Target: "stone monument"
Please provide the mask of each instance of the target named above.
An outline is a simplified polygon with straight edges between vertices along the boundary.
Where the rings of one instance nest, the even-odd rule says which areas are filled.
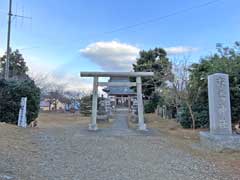
[[[102,96],[100,100],[99,99],[99,103],[98,107],[99,106],[97,114],[97,121],[107,121],[109,120],[109,116],[106,108],[106,102],[104,98]]]
[[[230,103],[229,84],[228,75],[224,74],[217,73],[217,74],[210,75],[208,78],[208,88],[209,108],[210,129],[211,134],[231,135],[232,133],[231,112]]]
[[[107,113],[109,116],[112,116],[112,111],[111,102],[109,98],[106,98],[105,101],[105,105]]]
[[[232,134],[231,111],[230,99],[229,84],[229,79],[227,74],[218,73],[208,76],[208,88],[209,110],[210,132],[200,132],[200,136],[201,144],[208,147],[213,150],[217,151],[234,150],[240,150],[240,136]]]
[[[27,102],[27,97],[22,97],[21,100],[20,108],[19,112],[18,121],[18,126],[21,127],[26,128],[27,126],[26,110]]]
[[[131,119],[133,123],[138,123],[138,104],[137,99],[133,99],[132,110],[131,115]]]

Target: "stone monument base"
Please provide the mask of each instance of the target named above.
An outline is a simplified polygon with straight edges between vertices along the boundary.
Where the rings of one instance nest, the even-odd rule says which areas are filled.
[[[109,122],[109,117],[106,113],[106,115],[97,115],[97,122]]]
[[[141,131],[148,131],[146,127],[146,124],[145,123],[141,125],[139,125],[138,129]]]
[[[212,134],[209,132],[200,132],[200,142],[202,146],[208,148],[213,151],[219,152],[232,151],[240,151],[240,135],[232,134],[234,135],[216,135]]]
[[[132,113],[131,114],[130,120],[134,123],[138,123],[138,116],[136,114]]]
[[[91,131],[97,131],[98,129],[97,124],[89,124],[88,130]]]

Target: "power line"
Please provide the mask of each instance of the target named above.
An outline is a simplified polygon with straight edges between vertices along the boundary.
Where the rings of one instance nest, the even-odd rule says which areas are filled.
[[[104,35],[111,34],[117,32],[123,31],[129,29],[130,29],[147,24],[149,24],[163,20],[164,20],[171,17],[186,13],[195,9],[197,9],[212,5],[212,4],[216,4],[216,3],[224,0],[214,0],[210,1],[186,8],[181,9],[159,17],[157,17],[144,21],[129,25],[114,29],[109,31],[91,34],[92,35]],[[32,19],[29,17],[15,15],[15,17],[23,17],[28,19]],[[23,48],[23,50],[31,49],[33,48]],[[60,44],[58,43],[62,41],[57,41],[57,44]],[[2,11],[3,13],[3,10],[0,9],[0,13]],[[40,48],[38,45],[37,47],[33,47],[36,48]],[[54,43],[55,41],[51,42]],[[48,40],[50,39],[48,38],[47,38]],[[59,46],[62,47],[62,45]]]
[[[220,1],[223,1],[221,0],[214,0],[210,1],[187,8],[170,13],[166,15],[154,18],[148,20],[133,24],[125,26],[109,31],[104,32],[104,34],[111,34],[117,32],[122,31],[136,27],[147,24],[150,24],[161,20],[166,19],[170,17],[175,16],[179,14],[182,14],[192,10],[197,9],[214,4]]]
[[[125,26],[115,29],[101,33],[98,33],[89,35],[89,36],[94,35],[102,35],[113,34],[113,33],[122,31],[143,25],[148,24],[149,24],[166,19],[170,17],[185,13],[193,10],[196,9],[202,8],[216,3],[224,0],[211,0],[213,1],[208,1],[204,3],[193,6],[179,10],[176,11],[159,17],[154,18],[144,21],[130,25]]]

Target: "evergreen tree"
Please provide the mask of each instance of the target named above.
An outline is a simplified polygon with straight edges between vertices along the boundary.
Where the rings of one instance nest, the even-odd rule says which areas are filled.
[[[166,81],[171,81],[173,78],[172,69],[172,65],[168,58],[167,59],[167,54],[165,50],[161,48],[155,48],[155,49],[147,51],[140,51],[139,56],[140,56],[137,60],[136,64],[133,64],[133,68],[135,72],[154,72],[154,76],[152,77],[143,77],[142,80],[142,90],[145,97],[145,99],[146,99],[150,100],[145,104],[145,112],[150,113],[150,112],[154,112],[159,102],[159,99],[161,99],[159,92],[160,88],[164,87]],[[135,79],[131,78],[132,81],[135,81]]]
[[[197,97],[192,105],[192,109],[194,114],[196,118],[196,127],[206,127],[209,125],[208,104],[208,75],[216,73],[224,73],[229,75],[230,94],[231,102],[232,119],[234,123],[235,122],[240,120],[240,108],[239,104],[240,100],[240,43],[236,42],[234,47],[232,48],[227,47],[223,47],[219,44],[217,45],[218,53],[204,58],[198,63],[193,64],[189,70],[190,74],[189,79],[189,87],[191,95]],[[180,119],[181,124],[185,127],[191,127],[191,121],[189,121],[189,116],[187,116],[188,112],[187,108],[184,108],[184,105],[182,103],[182,110],[181,114]]]
[[[92,95],[88,95],[83,97],[82,96],[80,103],[81,103],[80,106],[80,114],[81,114],[85,116],[90,116],[92,112]]]
[[[10,54],[9,63],[9,78],[15,78],[13,77],[24,78],[28,78],[27,74],[28,68],[26,65],[26,63],[21,53],[17,50],[13,51],[11,50]],[[0,63],[1,75],[3,76],[5,72],[6,54],[0,58]]]
[[[135,72],[145,71],[148,72],[154,72],[154,77],[146,77],[142,78],[142,80],[143,94],[146,96],[151,97],[157,88],[161,87],[168,80],[172,80],[173,76],[172,71],[171,73],[172,65],[168,58],[167,59],[167,54],[165,50],[161,48],[155,48],[154,50],[144,51],[140,51],[140,56],[137,60],[137,64],[133,64],[133,68]]]

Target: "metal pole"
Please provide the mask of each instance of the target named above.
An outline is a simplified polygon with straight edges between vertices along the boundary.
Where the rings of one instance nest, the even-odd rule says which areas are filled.
[[[7,44],[7,53],[5,67],[5,80],[8,80],[9,78],[9,67],[10,61],[9,63],[10,55],[10,43],[11,29],[11,25],[12,9],[12,0],[9,0],[9,10],[8,17],[9,15],[8,22],[8,29]]]

